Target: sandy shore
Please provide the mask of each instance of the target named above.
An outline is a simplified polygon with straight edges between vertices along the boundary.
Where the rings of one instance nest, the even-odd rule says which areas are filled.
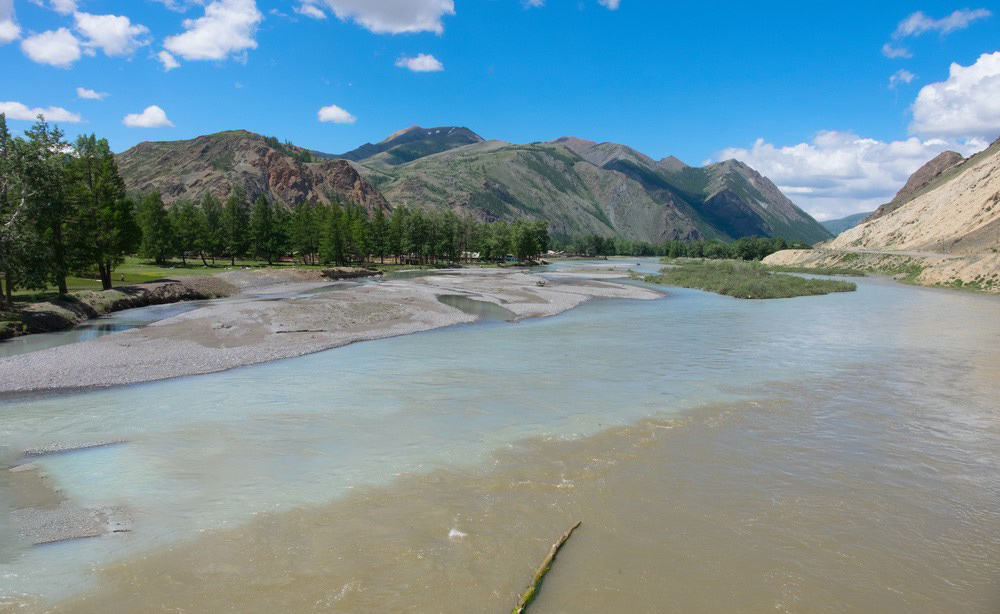
[[[473,316],[437,301],[438,295],[455,294],[499,304],[522,318],[553,316],[595,297],[653,299],[662,296],[656,292],[628,285],[586,280],[547,282],[538,275],[494,269],[466,269],[448,273],[358,286],[311,296],[278,298],[256,296],[264,286],[269,294],[282,293],[281,281],[293,283],[297,292],[306,280],[288,279],[261,285],[260,280],[242,280],[231,274],[225,281],[243,288],[243,295],[137,329],[85,342],[0,359],[0,393],[88,387],[107,387],[207,373],[307,354],[360,341],[403,335],[476,320]]]

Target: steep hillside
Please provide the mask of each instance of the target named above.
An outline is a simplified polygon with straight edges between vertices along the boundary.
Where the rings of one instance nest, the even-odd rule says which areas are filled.
[[[857,225],[875,212],[862,212],[838,219],[825,221],[821,223],[829,232],[835,236]]]
[[[926,163],[909,177],[907,181],[890,202],[877,208],[865,221],[872,221],[890,213],[911,200],[928,188],[932,182],[937,183],[942,175],[946,178],[952,176],[948,171],[963,162],[964,158],[955,151],[945,151]]]
[[[359,165],[359,169],[380,188],[393,206],[470,210],[484,219],[542,218],[549,221],[552,232],[558,236],[592,232],[604,236],[620,236],[655,242],[673,239],[699,238],[715,235],[686,204],[661,203],[651,198],[640,185],[617,172],[609,172],[585,161],[567,147],[553,144],[514,145],[497,141],[488,141],[429,156],[391,169],[379,169]]]
[[[242,187],[252,200],[262,193],[271,201],[292,204],[300,201],[326,203],[333,200],[348,201],[360,204],[370,211],[388,206],[382,194],[358,174],[348,161],[340,160],[318,160],[306,150],[246,131],[227,131],[183,141],[141,143],[116,157],[123,179],[130,190],[142,192],[158,189],[168,204],[180,198],[198,198],[208,192],[224,200],[236,185]]]
[[[597,143],[564,136],[553,142],[571,149],[585,160],[603,169],[620,172],[641,184],[655,201],[687,204],[705,224],[712,228],[712,233],[725,238],[736,238],[744,236],[778,236],[812,243],[830,238],[831,234],[810,216],[793,204],[772,182],[741,162],[730,160],[700,168],[692,167],[671,156],[658,162],[627,146],[611,143]]]
[[[391,135],[377,144],[368,143],[354,150],[333,157],[356,161],[366,160],[369,165],[380,165],[393,166],[466,145],[483,142],[484,139],[467,128],[449,126],[424,129],[417,125]]]
[[[843,233],[829,244],[829,248],[930,252],[964,255],[1000,250],[1000,138],[989,148],[938,173],[919,187],[894,209],[878,217],[873,216],[860,225]]]

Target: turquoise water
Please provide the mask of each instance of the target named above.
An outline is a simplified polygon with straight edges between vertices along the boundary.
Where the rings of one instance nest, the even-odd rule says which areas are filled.
[[[124,439],[127,444],[35,459],[72,500],[84,505],[124,504],[136,510],[136,525],[129,535],[62,543],[28,550],[0,567],[0,597],[29,593],[61,597],[93,586],[95,566],[156,546],[189,540],[205,530],[239,525],[262,513],[330,501],[352,490],[441,467],[479,465],[493,453],[530,437],[576,439],[647,418],[686,414],[712,404],[753,400],[766,403],[785,387],[834,381],[846,400],[895,412],[920,403],[944,411],[963,411],[976,434],[1000,446],[997,418],[1000,303],[995,297],[904,286],[883,278],[858,279],[858,292],[772,301],[742,301],[692,290],[668,288],[666,297],[656,301],[595,300],[556,317],[511,323],[496,320],[350,346],[293,359],[220,373],[113,389],[0,399],[0,439],[18,450],[51,444]],[[970,469],[995,485],[1000,463],[995,456]],[[888,394],[872,396],[863,374],[877,372]],[[919,431],[896,434],[915,446],[942,433]]]

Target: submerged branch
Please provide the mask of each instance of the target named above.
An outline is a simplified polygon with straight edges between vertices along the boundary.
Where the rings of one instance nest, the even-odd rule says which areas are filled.
[[[527,608],[537,595],[544,577],[549,571],[558,552],[575,530],[581,525],[582,521],[580,521],[564,533],[560,538],[550,549],[547,555],[535,573],[531,583],[528,588],[521,596],[517,604],[513,610],[513,614],[523,614]]]

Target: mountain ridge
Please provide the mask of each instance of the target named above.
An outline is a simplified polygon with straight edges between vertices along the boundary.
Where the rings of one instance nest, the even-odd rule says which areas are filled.
[[[486,140],[466,128],[448,126],[428,129],[413,126],[389,135],[377,145],[367,144],[350,152],[354,158],[369,152],[370,156],[356,160],[337,158],[245,131],[228,131],[185,141],[142,143],[118,156],[126,186],[135,191],[159,189],[168,203],[179,198],[196,198],[208,191],[222,198],[238,184],[253,197],[263,193],[271,200],[286,203],[343,200],[360,203],[367,209],[402,206],[463,212],[488,220],[545,219],[556,237],[585,233],[653,242],[700,239],[734,239],[744,236],[770,236],[811,243],[832,237],[823,227],[785,197],[772,182],[741,162],[732,160],[694,168],[671,156],[657,161],[628,146],[615,143],[598,143],[570,137],[522,145]]]

